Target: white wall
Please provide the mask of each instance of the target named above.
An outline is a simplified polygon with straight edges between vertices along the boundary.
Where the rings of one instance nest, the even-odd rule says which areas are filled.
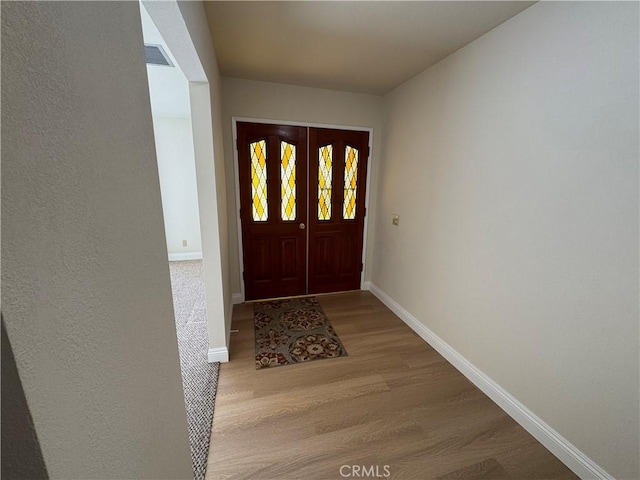
[[[240,293],[240,274],[237,215],[238,210],[234,172],[234,146],[232,128],[232,117],[245,117],[270,120],[373,128],[373,143],[370,162],[371,180],[369,212],[374,205],[377,179],[377,160],[380,147],[380,134],[382,123],[382,97],[373,95],[360,94],[239,79],[222,78],[222,114],[225,149],[226,168],[228,172],[226,189],[228,193],[227,199],[229,226],[229,254],[233,293]],[[373,262],[372,248],[367,248],[365,271],[365,280],[370,278],[370,266]],[[369,215],[367,245],[373,245],[374,218]]]
[[[163,207],[164,222],[167,246],[169,257],[172,258],[172,254],[188,254],[201,254],[202,248],[200,230],[192,127],[190,118],[170,117],[164,117],[153,115],[153,123]],[[183,240],[187,240],[187,246],[183,246]]]
[[[154,23],[146,9],[142,4],[140,10],[142,24],[144,43],[161,46],[173,66],[147,64],[147,73],[150,91],[152,112],[158,116],[173,116],[185,118],[191,117],[188,81],[169,47]]]
[[[373,282],[610,474],[618,478],[639,478],[639,403],[638,232],[639,196],[638,3],[609,2],[540,2],[385,96],[386,120],[381,166]],[[400,214],[400,227],[391,226],[392,213]]]
[[[2,222],[2,292],[3,314],[49,475],[53,478],[191,478],[192,474],[174,320],[157,169],[138,6],[130,2],[2,2]]]
[[[147,64],[147,71],[161,190],[167,247],[170,259],[194,259],[202,256],[195,165],[195,159],[191,118],[189,83],[168,46],[153,22],[145,8],[141,8],[143,35],[145,44],[161,45],[173,66],[161,66]],[[185,240],[187,245],[182,245]]]
[[[156,26],[169,46],[181,69],[190,83],[190,105],[192,116],[196,175],[202,244],[204,276],[210,350],[209,360],[228,360],[228,348],[232,310],[229,267],[226,208],[225,171],[221,126],[220,87],[220,77],[217,63],[202,2],[196,1],[142,1]]]
[[[208,92],[191,90],[191,108],[207,99],[209,103],[211,118],[209,136],[213,144],[213,164],[208,165],[208,170],[213,173],[211,178],[215,183],[215,187],[201,197],[200,205],[209,204],[216,209],[215,219],[210,213],[208,222],[215,220],[215,225],[211,224],[207,230],[202,229],[205,239],[207,234],[215,238],[217,245],[217,252],[210,248],[211,256],[215,256],[215,268],[209,258],[204,261],[205,275],[208,275],[207,271],[215,270],[220,295],[206,306],[209,312],[213,302],[217,303],[216,327],[222,327],[211,332],[211,319],[209,331],[211,348],[228,348],[232,311],[229,258],[226,194],[224,154],[221,113],[221,80],[218,66],[204,9],[202,2],[180,1],[179,7],[208,80]],[[215,196],[215,200],[207,201],[209,196]],[[205,224],[201,214],[201,225]],[[220,338],[219,334],[224,332],[224,337]]]

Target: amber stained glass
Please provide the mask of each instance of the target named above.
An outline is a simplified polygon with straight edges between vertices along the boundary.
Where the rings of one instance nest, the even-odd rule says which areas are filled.
[[[283,221],[292,221],[296,219],[296,146],[283,141],[281,141],[281,216]]]
[[[331,145],[320,147],[319,152],[319,163],[318,186],[318,220],[330,220],[332,207],[331,202],[332,185],[333,151],[333,146]]]
[[[358,162],[358,150],[350,146],[346,146],[345,153],[344,187],[343,218],[346,219],[355,219],[356,210]]]
[[[267,221],[268,217],[267,186],[266,149],[266,140],[261,140],[256,142],[250,143],[251,171],[252,212],[253,220],[259,222]]]

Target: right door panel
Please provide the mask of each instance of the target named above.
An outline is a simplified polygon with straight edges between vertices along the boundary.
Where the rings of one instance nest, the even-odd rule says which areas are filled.
[[[366,185],[368,150],[368,132],[363,132],[329,129],[309,128],[309,210],[308,293],[323,293],[359,289],[361,277]]]

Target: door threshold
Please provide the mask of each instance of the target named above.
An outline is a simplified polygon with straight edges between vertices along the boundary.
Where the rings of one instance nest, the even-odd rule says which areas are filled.
[[[307,294],[290,296],[278,297],[274,297],[262,299],[251,300],[247,300],[243,303],[255,303],[260,302],[282,300],[289,299],[310,297],[335,295],[363,291],[362,289],[357,289],[355,290],[346,290],[342,291],[330,292],[311,294]]]

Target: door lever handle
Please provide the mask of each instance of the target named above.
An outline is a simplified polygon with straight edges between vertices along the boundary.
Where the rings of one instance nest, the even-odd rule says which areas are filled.
[[[304,223],[300,223],[299,225],[299,229],[304,230],[306,227]]]

